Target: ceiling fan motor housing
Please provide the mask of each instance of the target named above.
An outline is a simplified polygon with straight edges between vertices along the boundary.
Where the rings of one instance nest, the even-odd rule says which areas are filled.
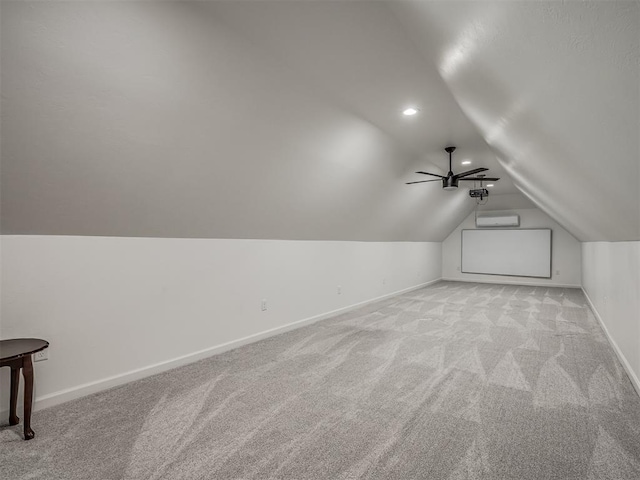
[[[444,190],[453,191],[451,190],[456,190],[458,187],[458,179],[452,176],[450,176],[442,178],[443,188]]]

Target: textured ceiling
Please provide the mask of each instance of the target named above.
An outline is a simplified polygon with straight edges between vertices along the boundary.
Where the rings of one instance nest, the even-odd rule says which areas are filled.
[[[496,203],[522,203],[519,190],[582,240],[627,240],[639,238],[638,73],[638,5],[624,2],[589,4],[525,2],[262,2],[15,2],[2,2],[2,233],[182,237],[377,240],[443,240],[476,205],[464,191],[445,192],[435,183],[405,186],[403,182],[420,179],[414,170],[446,168],[444,146],[455,143],[454,172],[465,158],[501,177],[494,190]],[[422,109],[417,117],[402,117],[400,110],[409,103]]]

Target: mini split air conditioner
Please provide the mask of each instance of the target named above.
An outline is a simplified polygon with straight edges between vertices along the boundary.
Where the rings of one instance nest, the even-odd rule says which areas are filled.
[[[519,219],[519,215],[515,214],[510,214],[508,215],[484,215],[476,217],[476,227],[518,227],[520,224]]]

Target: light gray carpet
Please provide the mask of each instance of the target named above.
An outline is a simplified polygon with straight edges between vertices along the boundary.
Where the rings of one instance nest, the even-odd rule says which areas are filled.
[[[21,426],[0,429],[0,476],[5,479],[311,479],[563,479],[640,479],[640,400],[579,290],[443,282],[150,378],[34,414],[35,440],[21,441]]]

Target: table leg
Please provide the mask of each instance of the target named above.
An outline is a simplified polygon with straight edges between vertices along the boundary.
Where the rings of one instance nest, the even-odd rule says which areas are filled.
[[[34,438],[34,433],[30,426],[33,394],[33,368],[31,355],[26,355],[23,359],[23,374],[25,382],[24,391],[24,433],[25,441]]]
[[[19,383],[20,367],[13,365],[11,367],[10,399],[10,408],[9,425],[17,425],[19,422],[16,412]]]

